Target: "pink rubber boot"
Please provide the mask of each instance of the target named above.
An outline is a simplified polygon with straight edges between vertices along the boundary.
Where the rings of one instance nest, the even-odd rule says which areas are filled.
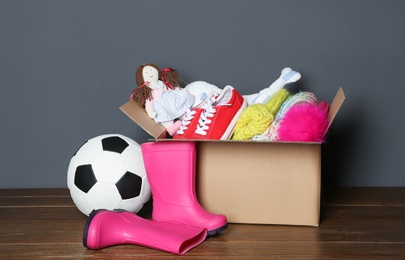
[[[207,212],[199,203],[196,197],[195,182],[196,169],[195,164],[196,159],[195,142],[149,142],[141,144],[145,167],[153,198],[153,203],[152,220],[162,222],[174,222],[203,227],[207,229],[207,236],[212,236],[227,228],[227,219],[224,215]]]
[[[156,222],[142,218],[134,214],[127,211],[118,211],[98,210],[91,213],[86,223],[84,231],[83,240],[84,246],[90,249],[99,249],[115,245],[128,244],[132,244],[139,245],[161,250],[180,255],[184,254],[204,241],[206,237],[206,230],[203,228],[171,223]]]

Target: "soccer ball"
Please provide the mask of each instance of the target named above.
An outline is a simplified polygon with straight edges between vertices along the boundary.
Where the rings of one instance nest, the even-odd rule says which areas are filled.
[[[121,209],[137,213],[151,197],[151,192],[145,171],[142,153],[140,145],[133,140],[125,136],[116,134],[103,135],[90,139],[81,146],[71,159],[68,169],[67,178],[68,187],[73,201],[80,211],[86,215],[97,209],[106,209],[108,210]]]

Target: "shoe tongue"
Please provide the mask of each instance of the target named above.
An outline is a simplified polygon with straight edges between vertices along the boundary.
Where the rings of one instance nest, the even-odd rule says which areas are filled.
[[[218,96],[218,94],[214,91],[213,91],[209,93],[207,97],[199,106],[202,108],[204,108],[208,106],[212,106],[215,102]]]
[[[218,106],[225,105],[229,104],[229,102],[232,96],[232,90],[228,88],[225,88],[224,91],[222,91],[220,95],[216,97],[216,100],[215,105]]]

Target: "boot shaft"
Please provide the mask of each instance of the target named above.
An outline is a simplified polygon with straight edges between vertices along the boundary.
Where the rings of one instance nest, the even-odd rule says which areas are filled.
[[[173,204],[180,204],[184,206],[191,206],[197,203],[196,198],[195,182],[196,174],[195,161],[196,159],[195,142],[150,142],[141,144],[145,167],[152,192],[154,198],[160,200]]]

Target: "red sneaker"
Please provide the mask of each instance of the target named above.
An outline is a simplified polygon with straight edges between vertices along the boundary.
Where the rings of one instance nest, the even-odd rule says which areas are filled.
[[[199,105],[195,107],[190,110],[188,110],[182,118],[181,125],[177,132],[173,137],[173,139],[189,139],[193,136],[195,131],[201,114],[207,106],[208,107],[212,105],[212,104],[215,100],[215,92],[211,92],[204,101],[199,104]]]
[[[234,127],[242,111],[247,107],[247,103],[240,93],[238,92],[232,87],[227,85],[218,96],[212,99],[208,100],[205,104],[204,110],[201,113],[196,127],[194,133],[189,137],[192,139],[202,139],[225,140],[229,140],[234,130]]]

